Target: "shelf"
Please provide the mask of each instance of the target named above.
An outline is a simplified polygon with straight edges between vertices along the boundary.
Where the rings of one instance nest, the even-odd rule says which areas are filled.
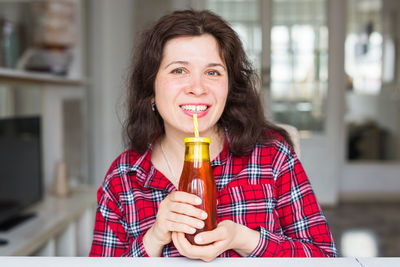
[[[66,86],[82,86],[86,84],[86,79],[76,79],[58,76],[56,75],[40,73],[36,72],[32,72],[2,68],[0,66],[0,81],[15,83],[27,83],[59,85]]]

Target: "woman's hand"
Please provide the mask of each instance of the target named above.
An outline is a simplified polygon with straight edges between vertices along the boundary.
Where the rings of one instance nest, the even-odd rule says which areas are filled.
[[[143,238],[143,243],[146,251],[149,256],[160,256],[163,248],[166,244],[170,243],[172,239],[171,234],[172,232],[176,232],[192,234],[195,233],[196,229],[201,229],[205,226],[203,220],[207,218],[207,213],[200,209],[194,206],[201,204],[201,199],[195,195],[179,191],[171,193],[160,203],[155,223],[153,225],[146,233]]]
[[[248,257],[256,247],[260,238],[260,233],[245,226],[229,220],[226,220],[219,223],[216,229],[200,233],[195,236],[195,242],[198,244],[204,246],[191,245],[185,237],[184,233],[178,232],[173,232],[172,237],[175,247],[177,248],[181,255],[194,259],[200,259],[208,262],[214,259],[226,250],[233,249],[242,256]]]

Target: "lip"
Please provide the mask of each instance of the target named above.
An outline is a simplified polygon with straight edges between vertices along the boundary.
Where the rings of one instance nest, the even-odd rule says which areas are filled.
[[[211,105],[204,103],[186,103],[179,105],[179,106],[183,112],[185,114],[191,117],[193,117],[193,114],[197,114],[198,119],[199,118],[203,117],[207,115],[211,107]],[[182,109],[182,108],[180,107],[184,105],[206,105],[208,107],[205,111],[199,112],[193,112]]]

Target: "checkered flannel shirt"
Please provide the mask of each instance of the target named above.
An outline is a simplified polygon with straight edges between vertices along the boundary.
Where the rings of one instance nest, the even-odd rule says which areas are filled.
[[[276,135],[275,140],[267,144],[256,145],[249,155],[238,157],[232,155],[227,148],[226,141],[222,152],[211,162],[217,187],[217,221],[230,220],[260,232],[260,240],[250,257],[329,257],[336,256],[336,249],[330,229],[318,203],[302,166],[293,150],[280,136]],[[139,154],[131,150],[122,153],[112,164],[101,187],[97,192],[98,205],[94,230],[94,236],[90,256],[128,256],[141,257],[148,256],[143,245],[143,236],[154,223],[160,202],[170,193],[177,190],[171,182],[151,164],[151,145],[146,153]],[[181,256],[172,242],[163,248],[162,256],[168,257]],[[239,254],[232,250],[226,250],[219,257],[239,257]]]

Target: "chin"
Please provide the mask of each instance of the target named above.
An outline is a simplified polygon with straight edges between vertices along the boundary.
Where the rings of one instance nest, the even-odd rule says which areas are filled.
[[[181,129],[182,132],[188,136],[194,136],[194,128],[190,128],[192,129]]]

